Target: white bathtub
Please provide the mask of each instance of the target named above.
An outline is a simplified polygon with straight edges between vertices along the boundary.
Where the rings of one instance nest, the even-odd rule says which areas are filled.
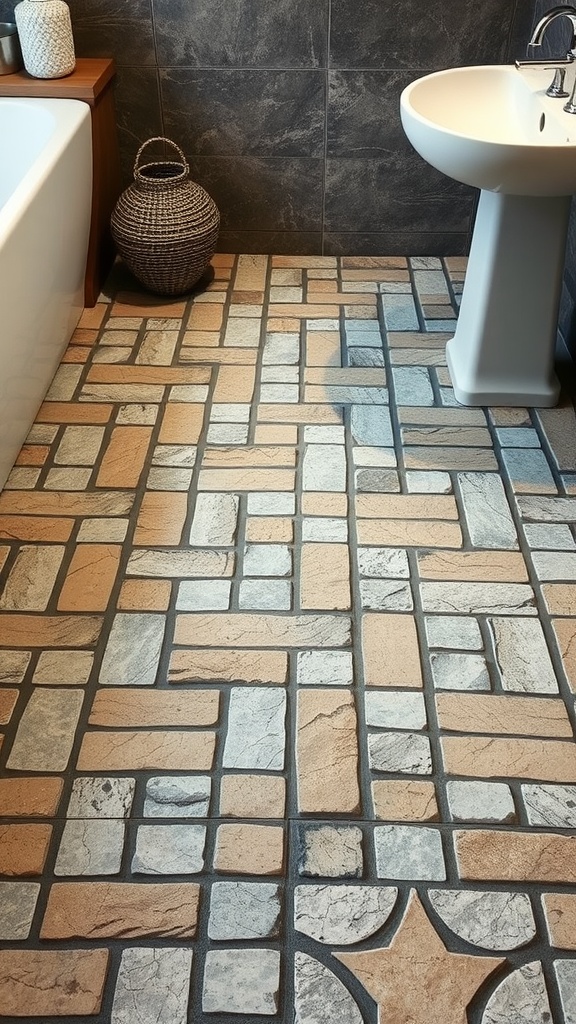
[[[89,106],[77,100],[0,98],[0,490],[4,484],[39,407],[83,309],[83,288],[90,223],[92,187],[92,150]]]

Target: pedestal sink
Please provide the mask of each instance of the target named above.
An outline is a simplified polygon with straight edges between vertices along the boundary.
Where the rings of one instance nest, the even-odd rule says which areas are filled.
[[[456,333],[447,346],[447,359],[457,400],[466,405],[555,405],[559,389],[553,366],[557,320],[571,195],[576,191],[576,116],[563,111],[563,100],[545,96],[553,72],[542,69],[521,69],[506,65],[449,69],[423,77],[406,88],[401,97],[402,124],[411,143],[425,160],[447,175],[481,190],[467,273]]]

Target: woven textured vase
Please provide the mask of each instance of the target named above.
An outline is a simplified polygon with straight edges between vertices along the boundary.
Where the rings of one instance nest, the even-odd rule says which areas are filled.
[[[75,67],[75,53],[69,7],[63,0],[23,0],[15,8],[15,16],[25,69],[33,77],[48,79],[63,77],[71,73]]]
[[[218,209],[208,193],[198,184],[190,180],[189,167],[181,149],[170,139],[155,137],[145,142],[138,152],[134,167],[134,182],[121,195],[112,214],[111,223],[112,236],[122,258],[137,279],[150,291],[165,295],[177,295],[189,291],[201,277],[215,252],[220,220]],[[158,141],[177,150],[179,159],[157,161],[140,165],[141,156],[146,147]]]

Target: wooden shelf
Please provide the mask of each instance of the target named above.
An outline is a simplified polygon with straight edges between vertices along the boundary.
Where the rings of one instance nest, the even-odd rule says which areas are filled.
[[[48,98],[63,98],[83,100],[93,108],[98,98],[110,83],[115,75],[114,60],[107,58],[77,58],[75,70],[69,75],[62,78],[52,79],[40,79],[32,77],[24,70],[8,75],[0,76],[0,96]]]

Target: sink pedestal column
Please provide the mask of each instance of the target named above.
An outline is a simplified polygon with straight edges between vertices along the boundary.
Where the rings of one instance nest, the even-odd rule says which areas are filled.
[[[481,191],[456,334],[447,345],[447,360],[457,400],[465,405],[553,406],[558,399],[559,386],[553,370],[558,311],[571,197],[544,197],[520,196]]]

